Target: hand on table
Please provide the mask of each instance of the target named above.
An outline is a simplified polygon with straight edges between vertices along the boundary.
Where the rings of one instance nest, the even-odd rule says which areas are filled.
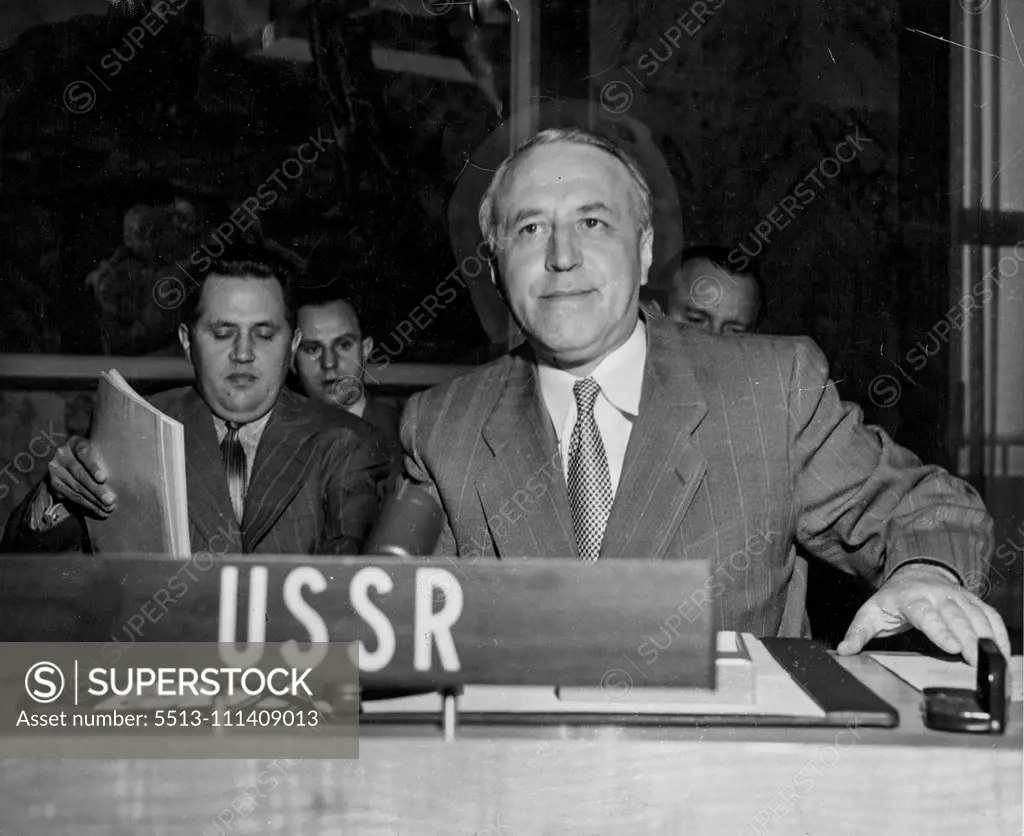
[[[895,635],[913,627],[920,630],[943,651],[954,654],[961,653],[968,664],[977,665],[977,643],[980,638],[992,638],[1008,660],[1011,656],[1009,638],[1002,619],[994,609],[958,583],[949,571],[928,563],[913,563],[900,567],[859,610],[837,651],[841,655],[857,654],[871,639]]]
[[[72,503],[102,519],[107,518],[116,506],[116,498],[112,490],[104,485],[109,476],[89,440],[79,436],[71,436],[67,443],[58,448],[56,455],[49,463],[49,489],[57,500]]]

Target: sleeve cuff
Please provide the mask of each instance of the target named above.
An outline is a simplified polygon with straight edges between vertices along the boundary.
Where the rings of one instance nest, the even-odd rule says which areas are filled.
[[[54,501],[44,481],[40,485],[31,507],[29,517],[29,527],[31,531],[38,533],[47,531],[56,526],[70,515],[62,502]]]
[[[920,564],[925,564],[943,570],[957,585],[961,586],[965,585],[963,579],[957,570],[947,563],[943,561],[926,557],[914,558],[905,560],[892,570],[885,579],[886,582],[894,575],[905,567]]]

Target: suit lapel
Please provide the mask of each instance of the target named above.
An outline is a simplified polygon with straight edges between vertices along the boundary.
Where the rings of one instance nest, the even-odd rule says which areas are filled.
[[[476,484],[491,535],[501,556],[576,556],[577,552],[566,488],[555,434],[541,400],[533,363],[521,353],[516,353],[504,387],[482,430],[482,435],[494,458]]]
[[[677,531],[705,474],[707,461],[691,436],[707,412],[707,407],[688,361],[676,326],[647,318],[648,349],[638,419],[631,432],[623,468],[601,550],[601,557],[657,557],[663,554]]]
[[[216,436],[212,413],[195,390],[191,389],[183,395],[181,421],[184,427],[186,451],[186,477],[188,496],[188,511],[191,524],[209,544],[215,536],[228,537],[232,544],[231,551],[241,551],[240,529],[232,508],[221,452]]]
[[[304,400],[283,388],[261,438],[252,468],[245,500],[245,508],[242,526],[242,543],[246,553],[252,552],[290,503],[309,476],[316,463],[313,455],[317,428],[304,409]]]

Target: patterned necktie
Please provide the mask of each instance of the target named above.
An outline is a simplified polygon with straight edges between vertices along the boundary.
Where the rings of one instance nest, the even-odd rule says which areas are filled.
[[[240,425],[232,422],[227,422],[227,432],[221,446],[222,456],[227,477],[229,492],[236,517],[240,523],[243,518],[246,469],[247,464],[244,449],[239,438],[239,431]]]
[[[594,405],[601,390],[596,381],[589,377],[577,381],[573,388],[577,409],[577,419],[570,438],[568,477],[568,489],[576,538],[581,559],[587,561],[597,561],[613,499],[610,474],[605,450],[594,415]]]

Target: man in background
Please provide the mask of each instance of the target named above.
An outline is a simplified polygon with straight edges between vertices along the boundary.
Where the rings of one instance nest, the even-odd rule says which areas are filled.
[[[393,487],[401,472],[402,458],[399,425],[401,414],[398,406],[368,393],[365,384],[365,363],[375,346],[372,337],[364,336],[358,314],[353,304],[329,286],[301,293],[298,304],[298,325],[302,335],[293,363],[293,369],[305,394],[310,398],[330,407],[342,409],[376,427],[383,434],[391,457],[392,475],[387,487]]]
[[[308,400],[283,388],[289,365],[301,340],[292,296],[293,278],[290,265],[268,251],[242,244],[209,265],[184,301],[179,340],[195,372],[195,386],[164,392],[149,399],[155,408],[184,425],[190,544],[193,552],[301,554],[358,554],[378,508],[378,485],[388,473],[387,449],[380,434],[357,418]],[[111,476],[88,439],[73,435],[49,464],[49,474],[11,515],[0,550],[11,552],[91,551],[85,519],[105,519],[117,513],[117,496],[107,483]]]
[[[682,251],[676,266],[670,268],[665,314],[679,323],[696,327],[714,335],[731,335],[755,332],[764,319],[765,296],[762,280],[754,267],[738,271],[728,263],[729,249],[715,246],[699,246]]]

